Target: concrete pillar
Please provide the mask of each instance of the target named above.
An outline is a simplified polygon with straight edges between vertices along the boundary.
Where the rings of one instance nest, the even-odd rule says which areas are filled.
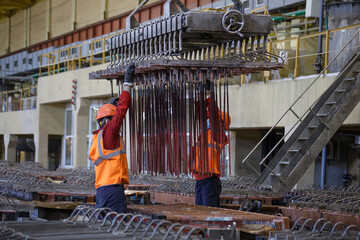
[[[102,21],[103,20],[104,20],[108,18],[108,0],[103,0],[101,3]]]
[[[87,167],[88,155],[88,151],[87,136],[89,129],[89,108],[91,101],[87,99],[78,98],[76,104],[77,108],[74,112],[74,127],[73,132],[74,140],[73,138],[74,143],[73,148],[74,149],[73,156],[73,167]]]
[[[51,29],[52,23],[51,24],[52,15],[51,17],[52,13],[52,0],[47,0],[46,7],[46,35],[46,39],[50,39],[52,36],[51,31],[52,33]]]
[[[290,37],[291,38],[299,36],[299,31],[302,29],[299,27],[292,27],[290,31],[291,33],[295,33],[293,34],[291,34]],[[300,19],[292,19],[291,21],[291,25],[294,25],[299,24],[303,21]],[[291,41],[291,49],[295,51],[297,46],[297,45],[296,41]]]
[[[0,136],[0,160],[4,160],[5,158],[5,153],[4,140],[4,136],[2,136],[4,135]]]
[[[48,168],[48,135],[64,135],[65,129],[65,104],[37,104],[38,112],[38,131],[34,134],[35,154],[35,161],[43,164],[44,167]]]
[[[77,4],[77,0],[72,0],[71,9],[71,30],[75,30],[76,28],[77,17],[76,17],[77,15],[76,10],[77,12],[76,6]]]
[[[48,168],[48,134],[44,132],[39,132],[35,134],[34,135],[35,153],[35,162],[41,163],[45,168]]]
[[[13,162],[17,161],[16,160],[16,148],[18,137],[19,136],[8,134],[9,133],[4,133],[4,137],[5,155],[5,160]]]
[[[10,18],[11,20],[10,16],[8,19],[7,17],[7,33],[6,48],[6,53],[9,53],[11,49],[11,22]]]

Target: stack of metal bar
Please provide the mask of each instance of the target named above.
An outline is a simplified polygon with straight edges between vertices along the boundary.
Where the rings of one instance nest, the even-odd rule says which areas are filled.
[[[31,222],[8,222],[0,224],[0,238],[3,239],[93,239],[181,239],[219,239],[219,236],[231,236],[231,238],[227,237],[226,239],[238,239],[239,234],[239,230],[232,228],[220,228],[215,229],[207,228],[203,228],[196,225],[192,225],[176,222],[171,222],[166,219],[153,216],[139,214],[125,213],[119,214],[107,208],[103,208],[97,209],[80,206],[73,211],[70,217],[61,221]]]
[[[115,80],[120,91],[126,69],[131,62],[136,64],[136,73],[135,86],[132,91],[132,101],[130,111],[130,123],[131,169],[132,173],[162,174],[169,173],[175,175],[193,173],[195,168],[199,174],[214,172],[214,164],[208,160],[212,155],[208,156],[208,134],[212,134],[210,139],[220,145],[217,161],[223,176],[227,164],[226,145],[230,136],[224,132],[227,128],[224,123],[225,112],[229,113],[228,78],[248,73],[274,69],[282,67],[282,59],[267,52],[267,37],[273,29],[273,22],[270,16],[264,15],[242,14],[239,0],[229,12],[189,12],[181,2],[169,0],[164,4],[165,16],[140,26],[133,17],[138,8],[128,17],[126,31],[107,39],[106,45],[110,55],[110,64],[105,69],[89,73],[89,79],[100,79]],[[195,146],[199,148],[200,156],[196,154]]]
[[[336,186],[326,186],[322,187],[314,185],[306,185],[303,189],[299,189],[292,193],[294,196],[289,199],[289,207],[281,207],[283,215],[291,217],[292,220],[295,221],[301,218],[318,220],[323,218],[333,223],[340,222],[347,225],[351,225],[360,226],[359,214],[360,212],[360,190],[358,186],[346,187],[347,188]]]
[[[43,167],[41,164],[32,162],[17,163],[6,161],[0,161],[0,181],[1,185],[0,190],[15,198],[26,201],[40,200],[45,201],[69,201],[71,197],[80,197],[87,198],[87,201],[94,201],[95,193],[94,182],[95,184],[95,174],[93,170],[83,169],[75,169],[69,170],[59,169],[56,171],[50,171]]]
[[[355,240],[359,239],[360,235],[360,228],[356,225],[348,225],[344,223],[339,221],[331,222],[324,218],[320,218],[316,220],[309,218],[305,218],[301,217],[294,223],[293,227],[289,230],[284,230],[270,231],[269,236],[269,240],[274,240],[297,239],[311,240],[330,239],[338,239]]]
[[[222,192],[220,197],[221,205],[234,209],[239,209],[245,211],[261,210],[261,205],[279,204],[282,199],[282,195],[277,195],[272,192],[270,186],[254,184],[256,178],[246,177],[237,177],[230,176],[221,178],[222,186]],[[148,186],[144,188],[150,192],[150,200],[153,204],[157,203],[168,204],[177,204],[182,203],[195,204],[195,179],[183,174],[179,177],[173,176],[159,176],[161,175],[154,176],[142,174],[131,174],[130,177],[131,188],[141,185],[142,186]]]

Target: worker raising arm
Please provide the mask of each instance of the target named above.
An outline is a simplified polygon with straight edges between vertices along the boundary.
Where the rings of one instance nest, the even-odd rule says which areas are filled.
[[[230,124],[230,116],[226,113],[220,111],[214,98],[213,89],[209,83],[205,90],[207,90],[206,109],[206,120],[207,122],[206,129],[200,133],[198,140],[193,147],[193,150],[195,154],[195,161],[192,166],[193,174],[196,180],[195,189],[195,204],[199,205],[216,207],[220,207],[221,182],[220,179],[220,158],[225,156],[222,152],[228,143],[228,139],[225,133]]]
[[[131,87],[132,87],[135,73],[135,65],[132,63],[128,68],[125,77],[124,88],[117,102],[115,100],[115,105],[111,104],[104,104],[98,111],[96,118],[100,128],[93,132],[93,137],[91,146],[89,152],[89,159],[92,160],[95,166],[96,180],[95,186],[96,190],[96,208],[108,207],[117,212],[122,213],[126,212],[127,208],[126,200],[124,192],[124,184],[129,184],[129,176],[125,146],[122,138],[119,134],[120,129],[130,104],[131,97],[129,92]]]

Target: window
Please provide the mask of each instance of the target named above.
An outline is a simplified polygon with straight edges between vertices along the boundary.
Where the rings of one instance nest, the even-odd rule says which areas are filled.
[[[2,70],[2,66],[0,64],[0,72]]]
[[[6,64],[6,69],[9,69],[9,63]]]
[[[31,58],[29,59],[28,60],[28,64],[30,64],[31,66],[32,62],[32,58]]]
[[[91,133],[98,129],[98,125],[96,119],[96,115],[98,111],[98,110],[101,106],[101,104],[93,104],[90,106],[89,119],[89,131],[87,137],[88,141],[87,142],[88,146],[88,150],[87,153],[89,153],[90,148],[92,140],[93,134]],[[93,165],[92,161],[89,160],[87,165],[89,169],[94,169],[94,165]]]
[[[23,64],[26,64],[26,58],[23,58]]]
[[[263,5],[265,0],[257,0],[256,3],[258,5]]]
[[[17,67],[18,65],[18,61],[16,61],[18,60],[14,61],[14,67]]]
[[[73,165],[72,152],[73,154],[73,114],[71,108],[67,108],[65,111],[65,126],[64,145],[63,143],[64,148],[63,150],[64,152],[63,157],[64,155],[64,159],[63,164],[66,167],[72,167]]]
[[[63,50],[65,51],[61,51],[60,54],[60,58],[65,58],[67,55],[67,50]]]
[[[72,48],[71,51],[72,54],[76,54],[77,52],[77,48]]]
[[[97,41],[95,44],[95,49],[98,49],[102,47],[102,42],[101,41]]]

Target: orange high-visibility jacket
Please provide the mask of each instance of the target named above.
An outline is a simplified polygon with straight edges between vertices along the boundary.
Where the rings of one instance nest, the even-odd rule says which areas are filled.
[[[220,155],[222,150],[222,146],[212,139],[211,134],[211,130],[209,129],[207,134],[208,136],[208,140],[206,145],[205,145],[207,149],[207,160],[206,158],[205,163],[206,164],[202,165],[201,157],[202,158],[200,149],[201,147],[201,142],[198,140],[195,145],[195,161],[193,166],[193,170],[195,173],[212,174],[220,175]],[[204,159],[206,156],[204,151],[204,157],[203,155]]]
[[[129,184],[129,175],[127,162],[126,155],[122,138],[120,136],[120,144],[119,148],[112,150],[108,150],[104,149],[102,135],[102,130],[95,134],[94,134],[91,146],[89,152],[89,159],[92,160],[95,166],[96,178],[95,188],[100,188],[98,187],[114,184]]]

